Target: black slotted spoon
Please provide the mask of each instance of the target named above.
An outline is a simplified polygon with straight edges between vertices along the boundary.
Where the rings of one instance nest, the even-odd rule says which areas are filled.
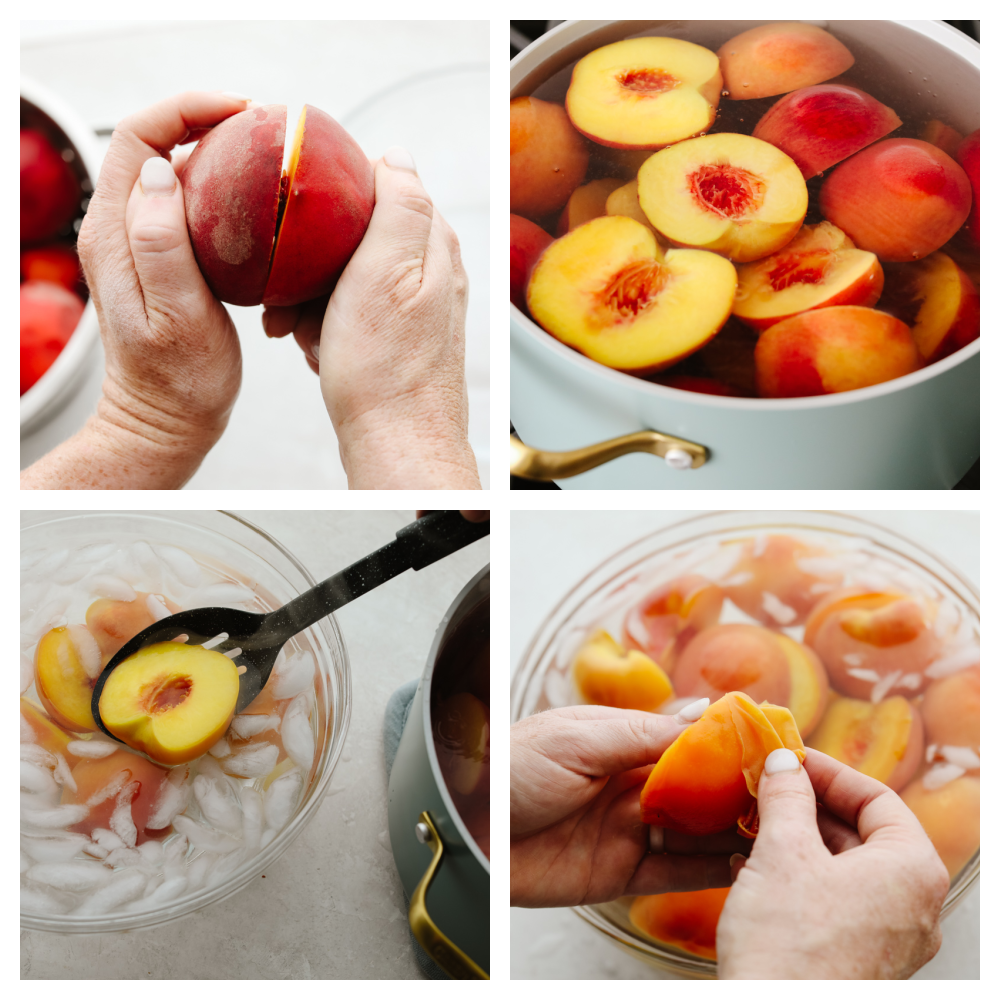
[[[395,540],[320,583],[275,611],[263,614],[218,607],[185,610],[156,622],[132,638],[113,656],[96,681],[92,696],[92,714],[101,731],[118,742],[124,742],[108,730],[100,716],[99,701],[105,684],[114,669],[127,658],[146,646],[187,635],[186,644],[200,645],[223,634],[227,637],[210,648],[222,653],[239,648],[240,652],[234,658],[237,665],[247,668],[240,674],[235,714],[241,713],[257,696],[266,684],[280,650],[290,638],[362,595],[411,568],[417,571],[489,534],[489,521],[470,523],[457,511],[433,511],[397,531]]]

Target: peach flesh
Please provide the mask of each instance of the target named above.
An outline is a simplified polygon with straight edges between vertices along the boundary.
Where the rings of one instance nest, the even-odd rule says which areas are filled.
[[[926,727],[927,743],[942,746],[957,746],[970,747],[978,752],[980,745],[980,667],[973,667],[934,681],[924,693],[920,708]]]
[[[980,783],[979,778],[963,775],[939,788],[928,791],[920,777],[911,782],[900,794],[903,801],[917,817],[948,871],[949,876],[954,879],[980,846]]]
[[[561,236],[590,220],[607,214],[605,208],[608,197],[620,186],[618,180],[613,178],[607,178],[589,182],[576,189],[570,197],[560,217],[556,231],[556,236]]]

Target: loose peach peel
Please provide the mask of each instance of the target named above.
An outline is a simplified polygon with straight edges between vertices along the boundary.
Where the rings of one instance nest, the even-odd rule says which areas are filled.
[[[716,928],[730,888],[718,888],[689,892],[676,892],[650,896],[636,896],[629,908],[629,918],[635,927],[650,937],[695,955],[715,960],[717,956],[716,947]]]
[[[664,37],[643,37],[615,42],[592,51],[576,63],[566,98],[566,109],[573,124],[583,134],[601,144],[625,149],[656,149],[707,131],[713,123],[722,87],[718,58],[710,50],[683,40]]]
[[[527,302],[533,316],[551,335],[601,364],[636,375],[661,371],[695,351],[713,336],[728,318],[736,285],[735,267],[722,257],[701,251],[673,250],[663,255],[649,229],[632,219],[618,216],[597,218],[555,241],[541,256],[528,283]]]
[[[884,284],[883,270],[875,254],[857,249],[845,234],[827,221],[812,226],[804,225],[792,241],[766,258],[737,266],[738,284],[733,313],[750,327],[761,330],[790,317],[809,310],[839,305],[874,306],[879,300]]]
[[[758,705],[743,692],[730,692],[713,704],[669,746],[653,769],[640,795],[642,822],[694,835],[705,835],[722,831],[736,824],[744,836],[755,838],[758,825],[756,794],[766,758],[770,752],[783,747],[794,751],[801,762],[806,752],[790,710],[765,703]]]
[[[764,141],[735,133],[718,133],[689,140],[659,151],[643,164],[638,173],[638,195],[641,208],[654,227],[674,245],[714,251],[738,263],[756,260],[780,249],[797,234],[807,210],[808,192],[800,171],[790,157]]]
[[[597,631],[577,653],[573,667],[573,679],[587,703],[619,708],[654,711],[674,696],[672,684],[661,668],[644,653],[633,649],[626,652],[606,631]]]

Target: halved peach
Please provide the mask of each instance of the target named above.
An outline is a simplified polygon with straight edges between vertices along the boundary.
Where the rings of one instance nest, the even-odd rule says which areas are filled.
[[[616,178],[606,178],[592,181],[577,188],[570,197],[558,221],[556,232],[557,236],[561,236],[594,218],[606,215],[605,204],[609,195],[621,185]]]
[[[921,762],[924,744],[923,728],[920,714],[906,698],[897,695],[876,703],[843,697],[834,698],[827,709],[818,728],[807,740],[808,745],[899,791],[909,783]]]
[[[857,249],[844,233],[827,221],[814,225],[804,225],[792,241],[775,253],[760,260],[737,266],[738,285],[732,313],[751,327],[762,330],[782,320],[809,310],[838,305],[875,306],[882,292],[884,277],[882,268],[875,254]]]
[[[625,650],[606,632],[598,631],[579,650],[573,663],[573,678],[582,696],[589,703],[612,707],[653,711],[675,696],[670,681],[662,669],[646,654],[635,649]]]
[[[125,601],[102,598],[92,603],[85,614],[87,627],[97,642],[102,656],[102,666],[106,665],[124,644],[156,621],[149,608],[148,599],[151,595],[138,591],[134,601]],[[171,613],[179,613],[180,607],[165,598],[163,603]]]
[[[906,264],[888,265],[886,269],[886,286],[878,307],[910,326],[913,338],[926,364],[938,361],[974,341],[980,334],[979,293],[969,278],[951,257],[940,250],[918,261]]]
[[[954,129],[938,119],[931,119],[925,126],[921,133],[920,138],[944,151],[950,156],[957,159],[957,152],[962,139],[961,134]]]
[[[881,383],[919,370],[922,360],[909,329],[905,324],[886,313],[862,306],[834,306],[802,313],[782,321],[763,331],[755,349],[757,385],[760,396],[778,398],[820,395],[847,391]]]
[[[784,96],[765,113],[754,129],[752,135],[774,145],[791,157],[807,180],[888,134],[903,123],[894,111],[860,89],[840,84],[823,84],[797,90]]]
[[[605,214],[612,216],[618,215],[632,218],[646,226],[653,232],[653,227],[642,210],[638,198],[638,180],[632,180],[627,184],[617,187],[608,195],[605,205]]]
[[[239,688],[239,675],[232,659],[216,651],[182,643],[164,642],[145,647],[119,664],[106,681],[100,699],[100,714],[108,730],[128,745],[165,764],[184,763],[202,755],[224,735],[234,715]]]
[[[713,123],[723,83],[718,58],[709,49],[680,39],[663,37],[646,37],[623,40],[598,48],[582,58],[575,66],[566,98],[566,109],[573,124],[580,132],[599,143],[619,148],[656,149],[707,131]]]
[[[798,167],[786,154],[759,139],[734,133],[721,133],[695,138],[659,151],[641,166],[638,176],[638,195],[641,208],[654,227],[674,245],[715,251],[737,262],[756,260],[781,248],[797,234],[806,213],[808,197],[806,186]]]
[[[673,580],[652,592],[628,612],[624,626],[626,648],[641,650],[668,670],[681,650],[698,632],[717,623],[725,596],[720,586],[697,574],[688,574]]]
[[[956,150],[955,157],[965,172],[970,182],[972,193],[972,206],[963,229],[972,245],[978,249],[980,242],[980,130],[979,129],[964,138]]]
[[[719,255],[697,251],[673,250],[663,255],[651,230],[632,219],[619,216],[596,218],[554,242],[541,256],[528,283],[527,301],[533,317],[553,336],[594,360],[621,371],[642,374],[663,370],[696,350],[714,335],[729,315],[736,286],[735,267]]]
[[[533,220],[537,220],[560,210],[583,180],[587,170],[589,156],[583,137],[575,130],[562,106],[530,97],[519,97],[510,101],[510,212]]]
[[[688,892],[675,892],[651,896],[636,896],[630,906],[629,919],[643,934],[701,957],[716,959],[716,928],[730,888],[719,888]]]
[[[510,302],[526,312],[525,290],[529,276],[539,256],[554,241],[550,235],[534,223],[517,215],[510,214]]]
[[[859,588],[848,588],[829,595],[816,606],[806,624],[804,643],[817,652],[827,670],[832,686],[844,695],[877,703],[893,693],[912,697],[928,686],[930,680],[923,671],[938,655],[942,644],[933,627],[933,610],[916,598],[897,592],[869,592]]]
[[[942,746],[970,747],[978,753],[980,745],[980,669],[977,665],[933,681],[925,691],[920,706],[926,730],[927,743]]]
[[[953,880],[975,853],[980,843],[980,779],[964,774],[940,787],[930,790],[925,787],[921,777],[916,778],[900,793],[903,801],[917,817]]]
[[[22,717],[31,730],[36,743],[53,754],[58,753],[62,754],[72,768],[78,758],[68,751],[68,744],[74,738],[56,724],[39,708],[30,701],[22,697],[20,701],[20,709]]]
[[[56,628],[46,633],[38,643],[35,659],[35,685],[40,700],[48,713],[57,724],[72,732],[92,731],[98,729],[90,711],[93,688],[102,667],[99,649],[94,639],[85,627],[76,625]]]
[[[762,25],[743,32],[727,41],[718,51],[726,92],[724,96],[737,100],[774,96],[823,82],[846,72],[854,63],[854,57],[846,47],[831,34],[817,26],[799,22],[786,22]]]
[[[972,203],[972,187],[963,169],[942,150],[920,139],[885,139],[869,146],[835,168],[824,181],[819,196],[819,206],[824,217],[846,232],[859,248],[873,252],[883,261],[905,262],[920,259],[938,249],[960,229],[969,214]]]

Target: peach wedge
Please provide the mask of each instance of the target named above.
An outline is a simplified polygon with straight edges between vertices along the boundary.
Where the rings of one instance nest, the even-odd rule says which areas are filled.
[[[722,77],[717,56],[706,48],[680,39],[661,37],[648,37],[623,40],[594,50],[576,64],[566,98],[566,109],[575,128],[600,144],[627,149],[657,149],[706,131],[713,123],[722,87]]]
[[[572,194],[563,211],[557,224],[556,235],[561,236],[594,218],[607,214],[605,206],[607,199],[611,193],[621,186],[617,178],[605,178],[592,181],[577,188]]]
[[[662,255],[652,232],[637,221],[623,217],[601,217],[583,225],[555,242],[542,254],[528,284],[527,299],[532,316],[553,336],[601,364],[633,374],[647,374],[662,370],[694,352],[717,332],[729,315],[737,283],[734,265],[714,253],[677,249]]]
[[[638,195],[641,208],[654,227],[674,245],[714,251],[738,262],[754,261],[785,246],[797,234],[807,210],[808,192],[800,171],[788,156],[764,141],[735,133],[719,133],[688,140],[658,152],[643,164],[638,175]]]
[[[617,708],[654,711],[673,697],[673,688],[666,674],[646,653],[634,649],[624,650],[607,632],[597,631],[577,653],[573,667],[574,680],[585,702]]]

